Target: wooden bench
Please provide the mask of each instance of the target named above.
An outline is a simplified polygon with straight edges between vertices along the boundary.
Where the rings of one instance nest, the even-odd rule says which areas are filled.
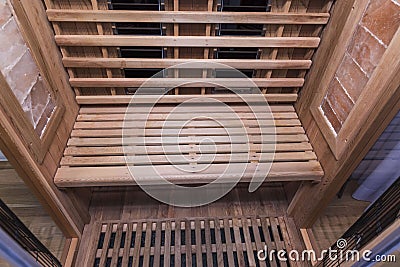
[[[276,149],[271,169],[264,182],[305,181],[319,182],[323,175],[323,171],[309,142],[292,104],[288,102],[288,96],[274,100],[275,104],[270,105],[276,129],[276,147],[260,135],[261,131],[253,114],[248,106],[241,103],[241,99],[231,95],[214,95],[215,99],[223,100],[241,119],[247,131],[246,139],[240,138],[243,132],[235,129],[235,121],[229,121],[232,131],[228,136],[226,130],[211,120],[204,118],[197,119],[186,124],[181,128],[182,122],[188,119],[194,114],[209,114],[209,117],[221,120],[229,120],[225,110],[205,103],[194,104],[173,118],[166,130],[162,128],[167,117],[177,104],[193,96],[187,95],[172,96],[167,96],[152,109],[147,122],[144,138],[141,131],[135,131],[135,126],[142,119],[140,114],[136,114],[125,123],[125,127],[132,128],[127,139],[122,139],[123,128],[126,109],[130,100],[130,96],[81,96],[77,98],[81,108],[58,171],[55,177],[55,183],[60,187],[111,186],[136,185],[127,167],[123,146],[131,146],[129,151],[134,151],[130,158],[132,164],[145,174],[149,168],[153,168],[174,183],[185,184],[201,184],[213,181],[230,165],[234,170],[237,164],[239,172],[244,163],[248,163],[248,167],[241,178],[240,182],[249,182],[256,167],[271,160],[271,153]],[[190,166],[196,169],[204,169],[203,171],[188,173],[181,170],[175,166]],[[264,135],[273,134],[275,130],[270,128],[261,130]],[[212,160],[209,166],[209,157],[200,157],[199,153],[212,155]],[[176,138],[177,127],[180,129],[180,137]],[[152,181],[157,183],[157,177],[151,177]],[[267,97],[274,98],[273,94]],[[232,141],[235,145],[231,146]]]

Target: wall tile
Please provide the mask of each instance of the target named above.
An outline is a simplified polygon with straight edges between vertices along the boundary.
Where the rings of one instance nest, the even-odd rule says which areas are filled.
[[[39,74],[39,71],[28,50],[24,54],[15,66],[7,73],[6,73],[5,77],[9,85],[20,103],[23,103],[28,94],[29,94],[32,87],[36,82],[37,78]]]
[[[389,46],[389,44],[400,25],[400,6],[389,0],[375,0],[371,1],[362,20],[361,24],[367,28],[385,44]]]
[[[340,122],[343,124],[347,118],[350,112],[354,105],[350,98],[348,97],[340,83],[339,83],[337,79],[333,79],[330,84],[328,90],[327,96],[327,100],[329,101],[332,108]]]
[[[33,87],[30,94],[31,95],[32,109],[33,120],[35,124],[36,124],[43,115],[44,112],[47,105],[50,100],[50,95],[46,88],[44,83],[41,77],[39,76],[36,83]]]
[[[29,94],[24,100],[24,102],[22,104],[22,108],[25,113],[26,116],[29,122],[34,126],[33,118],[32,113],[32,108],[31,97]]]
[[[363,27],[359,26],[356,31],[352,41],[348,48],[348,51],[351,56],[361,67],[366,73],[369,78],[372,75],[373,71],[380,61],[386,49],[383,45],[379,43],[377,39],[373,37],[370,33],[366,31]]]
[[[19,32],[17,25],[13,17],[12,19],[5,24],[3,28],[0,28],[0,69],[3,73],[7,72],[8,68],[12,67],[25,52],[27,49],[27,47]]]
[[[326,98],[321,106],[325,116],[331,124],[337,134],[339,132],[342,126],[341,122],[339,120],[334,113],[329,103]]]
[[[7,0],[0,0],[0,28],[11,18],[12,14],[10,9],[6,1]]]
[[[350,96],[354,103],[356,102],[361,93],[368,81],[368,77],[364,73],[357,64],[353,61],[351,57],[346,53],[341,64],[340,65],[336,73],[337,78]]]
[[[41,137],[44,132],[45,128],[51,116],[54,111],[55,107],[54,102],[50,99],[51,100],[47,103],[46,107],[35,128],[36,133]]]

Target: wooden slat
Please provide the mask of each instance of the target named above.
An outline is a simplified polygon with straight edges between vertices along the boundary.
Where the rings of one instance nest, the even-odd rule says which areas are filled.
[[[234,261],[233,250],[233,246],[231,238],[230,230],[229,221],[228,219],[224,219],[223,222],[223,229],[225,234],[226,244],[226,250],[228,261],[228,266],[235,266]],[[215,222],[219,224],[218,220]]]
[[[252,78],[254,79],[246,78],[151,78],[153,79],[145,78],[70,78],[70,85],[76,87],[122,87],[142,87],[142,90],[148,90],[154,88],[194,87],[226,87],[231,88],[254,87],[301,87],[304,82],[304,78]]]
[[[78,168],[59,168],[54,180],[56,185],[63,187],[109,186],[117,186],[136,185],[135,181],[131,176],[127,167],[82,167]],[[270,171],[266,180],[268,182],[301,181],[319,181],[323,174],[323,172],[318,162],[312,161],[310,162],[282,162],[273,163]],[[213,181],[220,176],[228,166],[225,164],[219,164],[217,165],[212,165],[200,174],[187,174],[186,172],[178,170],[173,166],[169,165],[161,165],[153,166],[156,172],[160,173],[171,182],[178,184],[186,183],[197,184],[208,183]],[[239,166],[238,173],[241,177],[241,182],[249,182],[252,177],[257,164],[251,164],[241,176],[242,166]],[[137,166],[137,171],[146,175],[146,180],[153,185],[156,184],[159,177],[150,177],[148,166]],[[196,168],[204,168],[205,166],[198,164]],[[230,166],[230,169],[235,169],[235,166]]]
[[[100,262],[100,266],[105,266],[106,261],[107,259],[108,249],[109,243],[113,228],[113,224],[112,223],[108,223],[106,229],[105,235],[101,252]]]
[[[226,23],[267,24],[326,24],[329,18],[329,13],[309,13],[305,14],[287,13],[247,12],[215,12],[193,11],[125,11],[121,10],[97,11],[75,10],[62,10],[48,9],[47,14],[50,21],[63,22],[108,22],[112,23],[119,22],[127,22],[184,23],[202,23],[207,24]]]
[[[300,126],[301,124],[298,119],[280,119],[274,121],[273,125],[271,121],[263,120],[247,120],[243,121],[237,120],[224,120],[222,125],[226,128],[248,127],[270,127],[293,126]],[[75,127],[77,129],[91,129],[95,128],[100,129],[120,129],[123,127],[127,130],[132,131],[132,129],[139,129],[143,131],[143,126],[131,121],[126,122],[120,121],[111,122],[107,121],[102,121],[98,122],[76,122]],[[154,121],[146,123],[146,129],[162,128],[165,129],[176,129],[182,127],[182,121],[171,121],[166,124],[162,121]],[[206,128],[213,128],[217,126],[215,122],[207,120],[193,120],[185,124],[185,127]]]
[[[143,224],[145,223],[139,222],[138,222],[136,226],[136,230],[135,228],[132,230],[136,231],[134,247],[133,252],[133,263],[134,267],[138,267],[139,266],[139,262],[141,243],[143,228]]]
[[[171,247],[171,223],[170,221],[166,221],[165,224],[165,236],[164,255],[164,267],[170,267],[170,263]]]
[[[152,223],[151,221],[147,221],[146,223],[145,242],[143,252],[143,266],[150,266],[150,251],[151,237],[152,227]]]
[[[181,247],[181,224],[180,220],[177,220],[175,223],[175,242],[174,251],[175,265],[177,266],[181,266],[181,257],[180,253]]]
[[[195,249],[196,257],[196,261],[195,266],[203,266],[202,259],[202,255],[201,232],[201,221],[197,219],[196,221],[195,219],[195,245],[196,251]]]
[[[209,145],[221,143],[235,144],[252,143],[260,143],[269,144],[277,142],[278,143],[307,142],[308,140],[307,136],[303,134],[299,135],[279,135],[274,138],[269,135],[265,135],[231,136],[226,135],[224,136],[209,136],[205,138],[201,136],[175,137],[125,137],[122,141],[122,138],[71,138],[68,142],[68,146],[119,146],[124,145],[128,146],[132,145],[140,147],[141,146],[155,145],[159,144],[164,146],[168,145],[199,144],[207,144]],[[130,148],[130,151],[134,151],[134,148]]]
[[[137,114],[135,109],[133,109],[132,113],[128,115],[124,114],[110,114],[105,116],[104,114],[96,115],[98,114],[86,114],[78,115],[77,121],[123,121],[121,120],[130,121],[160,121],[158,120],[166,121],[164,120],[173,121],[185,121],[189,119],[195,118],[202,119],[201,116],[204,116],[212,114],[213,119],[237,120],[238,118],[243,119],[260,119],[264,120],[283,119],[297,119],[297,115],[293,112],[272,114],[267,112],[258,114],[248,113],[238,113],[234,115],[229,115],[225,112],[217,113],[213,113],[209,111],[205,112],[207,109],[207,107],[203,107],[203,111],[196,114],[189,114],[193,112],[190,107],[185,107],[186,113],[178,113],[176,114],[173,112],[169,114],[154,114],[152,113],[147,116],[142,113],[146,111],[137,109]],[[234,111],[227,108],[226,110],[229,114]],[[202,120],[208,120],[206,117]]]
[[[122,137],[122,129],[97,129],[76,129],[71,132],[71,137]],[[206,132],[201,128],[182,128],[179,133],[180,136],[190,136],[194,135],[201,136],[207,136],[209,133],[215,135],[226,135],[226,130],[223,128],[213,128],[209,127]],[[304,134],[304,129],[299,126],[293,126],[291,127],[287,127],[267,128],[262,130],[263,133],[290,134]],[[177,131],[174,129],[145,129],[145,136],[176,136]],[[143,136],[143,131],[139,130],[135,131],[133,128],[130,132],[125,132],[125,136]],[[243,128],[230,128],[229,131],[230,135],[237,135],[243,133]],[[246,128],[246,133],[251,135],[256,134],[260,134],[261,130],[258,128]]]
[[[249,144],[237,145],[234,147],[236,153],[247,153],[250,147],[251,151],[271,152],[272,151],[283,152],[306,151],[310,151],[313,149],[309,143],[302,142],[304,143],[298,143],[294,145],[285,143],[268,146],[266,145],[262,146],[259,144]],[[125,155],[122,146],[111,146],[109,147],[67,147],[64,156],[86,156],[95,155],[99,156],[104,155]],[[189,153],[200,150],[204,153],[212,153],[216,151],[223,153],[228,153],[232,151],[231,145],[227,144],[216,144],[215,147],[202,145],[186,146],[181,147],[180,153]],[[166,146],[162,147],[156,146],[152,147],[137,147],[135,152],[139,154],[146,154],[150,155],[157,154],[176,154],[176,146]]]
[[[210,231],[210,220],[205,218],[204,222],[205,240],[206,251],[207,261],[207,266],[213,266],[212,261],[212,249]],[[217,263],[222,262],[222,245],[218,245],[222,243],[221,240],[220,235],[216,235],[216,240],[217,244],[216,249],[217,259]],[[216,226],[215,230],[219,232],[219,226],[215,225]]]
[[[259,228],[258,228],[259,226],[257,220],[257,218],[253,217],[251,219],[251,225],[253,229],[253,231],[255,242],[255,247],[257,251],[264,250],[265,248],[262,243]],[[266,267],[266,261],[264,261],[258,260],[260,267]]]
[[[102,96],[76,96],[78,104],[92,105],[95,104],[129,104],[133,97],[126,95],[106,96]],[[239,103],[243,102],[242,97],[247,100],[252,100],[256,102],[260,101],[259,95],[246,95],[224,94],[214,94],[210,95],[198,95],[193,102],[197,102],[201,103],[203,97],[204,101],[202,102],[209,102],[209,99],[219,100],[226,103]],[[165,95],[158,99],[157,103],[164,104],[169,104],[180,103],[189,99],[193,99],[193,95]],[[297,98],[297,94],[265,94],[264,96],[267,101],[272,102],[295,102]],[[134,97],[137,104],[142,103],[154,103],[155,97],[153,96],[138,95]]]
[[[249,226],[251,226],[251,222],[249,223],[246,218],[245,217],[241,219],[243,231],[245,239],[245,243],[247,254],[249,265],[250,266],[256,266],[255,258],[253,252],[253,247],[251,238],[250,233]]]
[[[124,113],[132,111],[127,109],[127,105],[117,106],[116,105],[110,106],[87,106],[85,105],[80,108],[79,114],[119,114]],[[175,109],[175,106],[157,106],[152,107],[151,112],[153,114],[157,114],[170,113],[172,110],[175,113],[186,113],[186,110],[180,109]],[[294,106],[285,104],[277,105],[279,104],[269,105],[270,111],[275,113],[286,112],[295,112]],[[231,105],[229,109],[235,112],[252,112],[252,110],[249,106]],[[212,112],[224,113],[228,112],[226,108],[216,105],[214,106],[210,105],[207,107],[207,111]],[[195,113],[200,112],[204,112],[204,106],[194,106],[190,106],[190,111]],[[136,111],[134,112],[140,112],[140,110]],[[265,110],[267,110],[265,106]],[[145,111],[142,112],[145,113]]]
[[[125,68],[135,69],[152,68],[168,68],[170,67],[187,69],[218,68],[223,68],[222,64],[232,68],[243,69],[309,69],[311,65],[311,60],[289,60],[249,59],[201,59],[197,60],[193,59],[177,59],[167,58],[163,59],[143,58],[100,58],[88,57],[84,58],[80,57],[63,57],[63,63],[65,67],[84,68],[116,68],[120,69]],[[184,64],[179,66],[178,64],[186,63],[190,63],[195,61],[195,64]]]
[[[133,224],[129,223],[127,227],[127,229],[125,239],[123,254],[122,259],[122,266],[128,266],[129,260],[129,256],[131,241],[132,238]]]
[[[321,39],[317,37],[228,37],[226,36],[222,37],[186,36],[120,36],[109,36],[105,35],[101,36],[97,35],[56,35],[55,37],[56,43],[60,46],[114,46],[118,47],[127,46],[133,47],[131,46],[172,47],[258,47],[282,47],[305,48],[317,48]]]
[[[237,218],[233,218],[232,221],[234,234],[235,244],[238,262],[239,267],[245,267],[244,257],[243,252],[243,244],[241,238],[239,227],[241,228],[239,224],[239,219]]]
[[[64,157],[61,162],[62,166],[113,166],[124,165],[126,164],[126,160],[124,156],[103,156],[101,157]],[[260,162],[264,162],[272,158],[272,155],[268,154],[262,157],[258,154],[251,156],[245,153],[237,153],[235,154],[217,154],[219,155],[208,154],[209,157],[194,161],[197,163],[209,163],[211,157],[213,158],[212,162],[247,162],[251,160],[256,160]],[[177,164],[186,164],[190,162],[180,155],[172,155],[168,156],[160,155],[159,156],[153,155],[149,156],[135,156],[133,163],[138,165],[147,164],[166,164],[170,163]],[[315,152],[306,151],[304,152],[296,152],[276,153],[272,160],[277,161],[301,161],[316,160]],[[202,157],[206,157],[207,154],[202,154]]]
[[[155,236],[154,245],[154,261],[153,266],[160,266],[161,248],[161,239],[162,223],[158,221],[157,223],[156,221],[156,227],[155,232],[156,232]]]
[[[116,236],[115,236],[113,249],[112,256],[111,266],[116,266],[118,261],[120,249],[120,245],[122,236],[123,228],[124,227],[122,223],[119,223],[117,227]]]

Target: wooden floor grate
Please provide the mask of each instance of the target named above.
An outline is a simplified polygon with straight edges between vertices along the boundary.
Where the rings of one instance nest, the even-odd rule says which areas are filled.
[[[245,217],[243,218],[203,218],[171,220],[159,220],[139,221],[126,223],[118,222],[97,222],[92,229],[93,248],[89,254],[89,266],[199,266],[292,266],[289,262],[279,262],[275,252],[272,260],[260,261],[257,256],[257,251],[262,250],[267,246],[269,253],[273,250],[292,250],[284,217]]]

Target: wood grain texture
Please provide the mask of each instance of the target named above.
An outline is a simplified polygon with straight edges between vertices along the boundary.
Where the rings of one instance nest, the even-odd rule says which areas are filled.
[[[146,176],[153,167],[173,182],[178,183],[206,183],[218,177],[228,165],[235,170],[247,163],[246,170],[241,180],[243,182],[249,181],[255,168],[273,161],[267,181],[317,181],[322,174],[319,164],[298,119],[293,107],[281,105],[271,105],[272,114],[262,113],[256,119],[249,106],[231,105],[232,111],[236,112],[237,119],[229,117],[227,111],[218,106],[208,105],[206,100],[202,105],[191,105],[185,108],[185,112],[172,113],[175,106],[155,106],[148,117],[138,108],[138,114],[132,113],[125,118],[126,107],[109,105],[99,109],[89,106],[82,107],[59,169],[54,182],[61,187],[80,186],[115,186],[136,184],[128,172],[127,164],[134,164],[139,172]],[[210,162],[212,156],[211,166],[202,172],[189,174],[178,170],[173,165],[183,166],[194,164],[191,168],[200,169]],[[128,146],[135,150],[127,163],[123,150]],[[273,122],[277,129],[271,127],[257,128],[260,122],[269,123]],[[200,155],[206,157],[189,162],[181,153],[196,158]],[[242,122],[248,129],[245,144],[243,139]],[[140,121],[146,122],[146,128],[144,132],[137,128]],[[194,114],[205,116],[201,119],[190,121]],[[157,183],[158,177],[149,176],[147,181]],[[206,118],[209,117],[218,120],[220,124],[216,124]],[[183,97],[185,95],[168,95],[172,98]],[[176,139],[176,129],[180,129],[180,136]],[[123,126],[127,135],[122,140]],[[181,124],[189,120],[182,129]],[[225,95],[221,100],[227,102]],[[168,127],[164,126],[168,118]],[[275,140],[270,139],[276,133]],[[228,136],[225,127],[229,128]],[[275,150],[275,157],[271,154]]]
[[[296,107],[301,120],[325,172],[322,183],[314,187],[305,185],[300,188],[289,208],[289,214],[293,215],[300,227],[307,227],[311,226],[341,187],[398,111],[400,106],[399,84],[400,84],[398,73],[400,67],[399,58],[395,56],[400,39],[398,30],[391,44],[387,49],[380,63],[375,70],[359,99],[338,135],[334,135],[327,126],[327,123],[320,111],[315,109],[316,104],[321,99],[320,90],[316,91],[312,84],[314,81],[320,84],[321,80],[310,80],[306,83],[301,97]],[[345,38],[350,39],[351,34],[361,15],[346,17],[338,11],[332,15],[332,23],[347,19],[349,24],[354,26],[346,28],[344,32],[334,28],[329,28],[329,35],[327,35],[326,43],[320,47],[331,46],[328,42],[331,38]],[[327,75],[320,73],[321,77],[329,77],[338,68],[330,65],[323,69]],[[344,53],[347,45],[342,43],[341,47],[336,47],[336,52]],[[356,3],[361,6],[359,12],[366,6],[368,1]],[[327,48],[320,51],[320,55],[327,53],[331,49]],[[340,27],[344,27],[344,23],[339,23]],[[313,71],[311,75],[317,75]],[[318,68],[317,72],[322,71]]]
[[[75,10],[59,10],[47,9],[47,15],[50,21],[63,22],[115,22],[140,22],[183,23],[208,23],[212,24],[217,23],[232,23],[261,24],[326,24],[329,18],[329,13],[309,13],[305,14],[289,13],[284,14],[280,13],[250,12],[223,12],[219,13],[215,12],[195,11],[135,11],[119,10],[97,11]]]
[[[177,47],[286,47],[309,48],[317,48],[321,38],[315,37],[225,37],[183,36],[109,36],[87,35],[56,35],[55,37],[56,43],[60,46],[109,46],[113,47],[130,46],[154,46]]]

